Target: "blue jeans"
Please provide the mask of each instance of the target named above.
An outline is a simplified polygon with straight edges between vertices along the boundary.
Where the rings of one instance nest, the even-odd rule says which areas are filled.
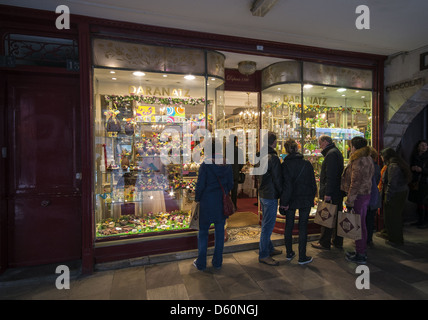
[[[200,223],[198,235],[198,257],[196,261],[196,265],[199,270],[203,270],[207,268],[206,267],[208,240],[209,230],[211,223],[204,224]],[[223,257],[222,257],[224,245],[224,232],[225,220],[222,220],[222,222],[216,223],[214,224],[215,230],[215,241],[214,252],[212,260],[212,265],[216,268],[220,268],[222,265]]]
[[[261,228],[260,240],[259,247],[259,259],[267,258],[274,249],[271,239],[271,235],[273,231],[275,225],[278,206],[278,199],[266,199],[260,198],[261,207],[263,215],[262,219]]]
[[[299,208],[299,220],[298,224],[299,234],[299,246],[298,244],[299,252],[299,259],[302,259],[306,257],[307,233],[307,227],[309,215],[311,208],[307,207],[308,208]],[[291,254],[293,250],[292,249],[292,232],[294,227],[295,221],[295,215],[296,209],[286,210],[286,223],[284,235],[285,243],[286,250],[287,254]]]

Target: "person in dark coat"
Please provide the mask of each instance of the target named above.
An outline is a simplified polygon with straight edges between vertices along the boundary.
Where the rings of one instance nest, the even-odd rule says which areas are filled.
[[[325,201],[329,201],[341,208],[343,204],[343,193],[341,190],[341,178],[344,168],[344,162],[343,155],[333,142],[332,138],[326,135],[321,135],[318,140],[319,145],[322,149],[322,154],[324,158],[321,168],[320,176],[319,199]],[[335,247],[342,248],[343,246],[343,237],[337,236],[337,228],[332,229],[321,226],[321,235],[318,243],[312,243],[313,248],[324,249],[330,250],[333,235],[333,243]]]
[[[378,152],[374,148],[370,147],[370,155],[373,161],[374,169],[374,173],[372,179],[372,184],[369,204],[366,217],[367,237],[367,244],[369,247],[373,247],[373,234],[374,230],[376,213],[381,206],[381,200],[380,193],[378,187],[381,177],[381,171],[380,167],[377,163],[378,156]]]
[[[288,139],[284,145],[287,154],[281,166],[282,170],[283,183],[282,194],[280,200],[280,213],[286,216],[286,223],[284,236],[286,251],[286,257],[289,261],[295,257],[295,253],[292,249],[292,234],[295,218],[295,213],[298,208],[299,211],[299,220],[298,224],[299,228],[299,264],[306,264],[312,262],[312,257],[306,256],[307,234],[307,226],[311,207],[313,207],[317,189],[313,167],[311,163],[304,159],[303,155],[298,152],[298,146],[294,139]]]
[[[213,267],[219,269],[222,265],[223,257],[222,257],[224,245],[224,228],[226,218],[223,213],[223,192],[220,185],[219,179],[227,195],[233,187],[233,177],[231,165],[222,160],[223,164],[214,164],[214,158],[221,158],[222,153],[216,151],[221,150],[222,146],[213,142],[212,149],[213,158],[204,160],[200,167],[195,192],[195,201],[200,203],[199,231],[198,234],[198,257],[193,263],[198,270],[202,270],[206,269],[206,265],[208,241],[208,235],[210,226],[213,222],[215,229],[215,246],[212,261]]]
[[[280,198],[282,191],[282,180],[281,163],[277,154],[274,149],[277,143],[276,135],[272,132],[268,132],[267,136],[268,148],[268,154],[263,156],[267,157],[267,171],[261,178],[259,189],[259,196],[263,215],[261,225],[261,230],[259,248],[259,262],[274,266],[278,265],[280,263],[272,258],[273,255],[281,254],[282,251],[274,249],[271,239],[271,235],[275,225],[278,208],[278,199]]]
[[[380,153],[383,161],[387,167],[385,172],[382,177],[382,188],[381,193],[383,201],[382,205],[384,218],[385,230],[379,234],[386,239],[388,244],[395,246],[401,245],[404,243],[403,234],[403,213],[408,194],[408,185],[412,179],[412,175],[408,165],[397,153],[393,148],[385,148]]]
[[[410,193],[409,200],[416,203],[418,212],[418,221],[414,224],[421,228],[428,228],[428,144],[426,140],[420,140],[415,146],[411,158],[411,170],[413,175],[412,180]]]
[[[237,192],[239,181],[240,174],[244,164],[239,162],[240,158],[242,158],[244,162],[245,160],[244,155],[241,149],[238,148],[237,142],[237,138],[234,134],[230,136],[234,138],[232,139],[231,139],[230,143],[233,147],[233,161],[232,159],[228,159],[230,164],[232,165],[233,179],[233,187],[231,191],[231,197],[232,201],[235,206],[236,210],[237,208]]]

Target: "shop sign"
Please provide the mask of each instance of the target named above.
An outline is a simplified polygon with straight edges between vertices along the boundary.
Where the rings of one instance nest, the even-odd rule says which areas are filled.
[[[225,69],[225,90],[228,91],[249,91],[247,92],[259,91],[260,84],[258,81],[259,74],[257,71],[253,74],[247,76],[242,74],[236,69]]]
[[[306,97],[308,96],[304,97],[304,103],[309,104],[323,105],[327,105],[327,98],[323,97]],[[300,103],[300,98],[302,98],[298,95],[291,96],[287,95],[284,95],[283,98],[283,102],[290,103]]]
[[[188,97],[190,97],[190,89],[177,88],[159,87],[148,87],[150,86],[145,87],[141,86],[129,86],[128,90],[129,94],[133,95],[164,96]]]
[[[406,89],[411,87],[418,86],[418,85],[423,86],[424,84],[424,78],[419,78],[417,79],[404,81],[400,83],[394,84],[386,87],[386,92],[390,92],[392,91]]]

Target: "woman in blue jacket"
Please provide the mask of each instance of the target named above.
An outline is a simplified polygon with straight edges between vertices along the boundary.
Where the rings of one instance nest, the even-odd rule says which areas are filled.
[[[215,229],[215,243],[214,254],[212,260],[213,267],[219,269],[222,265],[222,258],[224,243],[224,235],[225,217],[223,213],[223,192],[220,183],[223,187],[227,195],[233,187],[233,176],[231,164],[226,164],[223,157],[221,160],[222,164],[215,164],[214,160],[222,157],[221,151],[222,145],[212,143],[212,158],[204,160],[199,169],[198,179],[196,184],[195,197],[195,201],[200,203],[199,231],[198,236],[198,257],[193,263],[198,270],[202,270],[206,269],[206,264],[208,241],[209,227],[213,222]],[[238,159],[233,160],[238,162]]]

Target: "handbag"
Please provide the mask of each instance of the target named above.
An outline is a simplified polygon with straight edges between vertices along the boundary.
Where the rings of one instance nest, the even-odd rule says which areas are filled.
[[[189,226],[190,229],[194,229],[199,230],[199,219],[200,203],[195,201],[194,201],[192,205]]]
[[[331,203],[323,201],[319,201],[318,204],[317,209],[314,220],[315,223],[328,228],[333,228],[335,224],[336,220],[337,210],[337,205],[335,205]]]
[[[236,209],[229,195],[225,193],[225,191],[222,185],[220,180],[217,175],[213,172],[217,179],[219,183],[223,193],[223,213],[226,218],[232,215],[236,210]]]
[[[228,217],[232,215],[235,211],[236,210],[231,198],[230,197],[228,194],[226,194],[224,189],[221,183],[219,178],[217,177],[219,183],[221,187],[223,194],[223,213],[225,217]]]
[[[358,240],[362,239],[361,217],[360,214],[355,213],[354,209],[352,209],[351,212],[344,212],[340,211],[338,212],[337,229],[337,235],[354,240]]]

